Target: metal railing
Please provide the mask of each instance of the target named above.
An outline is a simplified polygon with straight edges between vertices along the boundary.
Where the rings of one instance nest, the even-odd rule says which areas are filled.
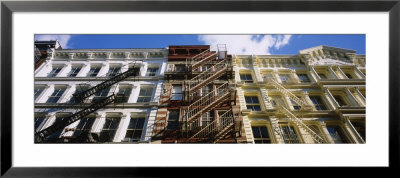
[[[197,138],[214,137],[221,133],[220,132],[224,131],[224,129],[233,125],[234,123],[234,119],[232,111],[232,108],[224,113],[216,119],[210,123],[206,126],[202,128],[202,129],[192,136],[189,138]]]
[[[200,99],[188,106],[188,109],[185,109],[183,118],[185,122],[189,123],[197,116],[208,110],[213,105],[218,103],[221,99],[225,97],[229,94],[230,88],[228,83],[225,83],[220,86],[214,90],[202,97]]]

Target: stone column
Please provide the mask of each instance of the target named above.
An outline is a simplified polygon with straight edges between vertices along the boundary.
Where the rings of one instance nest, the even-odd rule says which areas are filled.
[[[339,108],[339,105],[331,93],[328,88],[323,88],[325,92],[325,93],[328,97],[330,100],[327,100],[331,102],[332,106],[332,107],[336,109],[338,106]]]
[[[350,100],[354,106],[362,106],[353,95],[351,91],[350,91],[348,87],[347,87],[344,89],[346,94],[347,94],[349,98],[352,98]]]
[[[337,69],[339,72],[343,77],[343,79],[348,79],[348,78],[345,74],[341,69],[340,66],[337,66]]]
[[[328,143],[334,144],[334,141],[330,134],[328,130],[325,122],[321,121],[320,122],[321,129],[322,131],[325,136],[324,138],[328,140],[325,140],[329,142]]]
[[[344,125],[346,129],[349,133],[353,140],[357,143],[365,143],[365,142],[361,136],[359,134],[350,121],[348,117],[344,117],[343,120],[344,121]]]
[[[366,99],[359,90],[359,88],[357,87],[355,87],[355,91],[359,97],[361,101],[364,106],[366,105]]]
[[[339,78],[336,74],[334,70],[333,72],[332,66],[328,66],[329,73],[331,73],[331,76],[335,79],[339,79]]]

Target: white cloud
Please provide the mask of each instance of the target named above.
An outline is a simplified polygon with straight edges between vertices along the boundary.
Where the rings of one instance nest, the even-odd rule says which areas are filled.
[[[211,46],[212,50],[216,50],[217,44],[227,44],[228,54],[270,54],[270,49],[273,48],[278,49],[286,45],[288,45],[292,35],[199,35],[199,40]]]
[[[35,35],[35,40],[39,40],[37,41],[44,40],[58,40],[62,48],[65,49],[71,48],[70,44],[69,44],[71,39],[71,35]]]

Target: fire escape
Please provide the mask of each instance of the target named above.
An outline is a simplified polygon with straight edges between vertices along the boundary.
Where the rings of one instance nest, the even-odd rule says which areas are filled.
[[[35,143],[45,142],[48,137],[56,133],[62,131],[66,127],[71,124],[87,116],[97,110],[103,108],[107,105],[113,103],[119,103],[124,101],[125,96],[113,93],[105,98],[94,102],[90,105],[79,111],[73,114],[67,118],[60,121],[57,121],[52,125],[36,133],[35,134]],[[73,95],[75,103],[71,106],[82,106],[85,99],[91,96],[96,93],[100,92],[105,89],[129,77],[133,77],[138,76],[140,69],[136,66],[141,64],[135,62],[132,68],[128,69],[127,71],[113,77],[112,77],[105,81],[95,86],[77,94]]]
[[[194,71],[199,71],[199,67],[207,64],[211,66],[194,77],[184,81],[185,90],[183,98],[184,102],[190,105],[183,107],[181,128],[181,135],[187,140],[184,142],[208,142],[216,143],[229,134],[234,135],[240,131],[240,125],[239,116],[234,114],[231,107],[236,98],[236,91],[234,85],[229,83],[228,79],[233,78],[230,58],[226,58],[226,54],[217,58],[218,54],[209,50],[207,50],[191,58],[187,59],[187,69],[191,75]],[[213,121],[206,125],[201,126],[199,125],[202,114],[222,106],[226,106],[230,108]],[[204,94],[199,98],[194,97],[195,94],[199,95],[199,90],[203,87],[205,87],[224,75],[228,78],[223,83],[207,94]]]
[[[312,138],[316,143],[327,143],[327,141],[313,130],[309,127],[300,119],[296,117],[297,116],[284,106],[278,106],[278,112],[282,113],[284,115],[299,128],[303,128]],[[284,95],[292,100],[301,107],[299,111],[311,111],[313,107],[306,102],[300,99],[275,80],[271,78],[267,78],[267,85],[271,85]],[[283,139],[283,132],[279,126],[279,125],[275,119],[272,123],[273,128],[277,134],[278,133]]]

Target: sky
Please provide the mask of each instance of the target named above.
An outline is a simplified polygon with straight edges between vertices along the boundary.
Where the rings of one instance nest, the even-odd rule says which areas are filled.
[[[340,34],[336,35],[330,34],[321,34],[317,35],[305,34],[261,34],[239,35],[193,35],[189,34],[175,35],[156,35],[138,34],[134,35],[122,34],[93,34],[71,35],[40,34],[35,36],[35,40],[58,40],[63,49],[97,49],[101,48],[105,49],[120,48],[164,48],[170,45],[211,45],[212,50],[216,50],[217,44],[226,44],[227,49],[229,54],[255,54],[259,55],[266,54],[279,54],[283,55],[287,54],[291,55],[296,54],[301,50],[317,46],[323,45],[348,49],[355,50],[357,54],[365,54],[366,46],[365,34]]]

